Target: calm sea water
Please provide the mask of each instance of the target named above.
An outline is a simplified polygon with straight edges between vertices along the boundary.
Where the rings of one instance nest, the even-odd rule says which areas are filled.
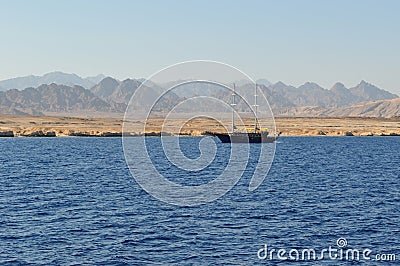
[[[300,249],[313,248],[317,251],[330,246],[335,247],[337,238],[346,238],[349,247],[360,249],[369,248],[373,254],[384,253],[395,253],[400,262],[400,137],[284,137],[277,145],[276,157],[268,176],[257,190],[248,192],[249,175],[245,174],[234,188],[223,197],[209,204],[196,207],[177,207],[161,202],[144,192],[130,175],[123,156],[121,138],[24,138],[0,139],[0,263],[14,265],[36,264],[53,265],[95,264],[100,265],[144,265],[148,264],[207,265],[225,264],[240,265],[266,264],[272,265],[289,263],[278,260],[260,260],[257,255],[258,250],[266,245],[270,248]],[[356,262],[323,260],[316,262],[300,262],[301,265],[335,265],[360,264]],[[195,138],[190,138],[182,142],[188,151],[199,141]],[[371,265],[385,265],[389,262],[362,262]]]

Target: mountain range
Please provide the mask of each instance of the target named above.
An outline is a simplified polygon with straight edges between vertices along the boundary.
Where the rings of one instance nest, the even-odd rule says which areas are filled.
[[[56,71],[45,74],[42,76],[37,76],[33,75],[8,79],[0,81],[0,91],[3,91],[11,89],[17,89],[21,90],[30,87],[37,87],[43,84],[49,84],[54,83],[62,85],[66,85],[71,86],[78,85],[88,89],[92,87],[106,77],[102,73],[96,76],[83,78],[75,74],[64,73],[59,71]]]
[[[41,76],[35,76],[23,77],[0,81],[0,88],[13,88],[0,92],[0,113],[7,114],[85,116],[122,116],[131,97],[136,90],[142,83],[144,79],[128,79],[121,81],[101,75],[94,77],[82,78],[74,74],[67,74],[60,72],[54,72]],[[400,116],[400,100],[397,95],[381,89],[365,81],[361,81],[358,85],[348,89],[342,83],[336,83],[331,89],[325,89],[315,83],[308,82],[298,87],[287,85],[282,82],[272,84],[266,80],[258,80],[258,86],[267,98],[276,116],[358,116],[387,117]],[[189,96],[189,93],[196,94],[217,95],[228,103],[231,97],[229,92],[213,91],[212,87],[206,84],[189,85],[189,90],[177,90],[167,94],[157,106],[155,110],[161,111],[175,105]],[[138,110],[152,103],[162,89],[156,85],[148,86],[137,96],[140,104],[134,107]],[[246,90],[247,93],[253,94],[252,90]]]
[[[79,85],[68,86],[54,83],[48,84],[43,84],[35,88],[29,87],[22,90],[12,89],[5,91],[0,91],[0,113],[5,114],[36,115],[62,115],[66,116],[70,115],[77,116],[121,116],[124,112],[131,97],[136,90],[142,83],[140,80],[128,79],[121,81],[107,77],[89,89],[86,89]],[[160,91],[156,86],[145,87],[145,93],[138,93],[137,95],[140,106],[133,106],[139,110],[146,106],[151,105],[158,96]],[[169,108],[181,98],[173,93],[169,93],[154,107],[154,111],[160,111],[164,109]]]
[[[328,90],[321,87],[316,83],[308,82],[296,88],[280,82],[267,86],[260,85],[268,99],[271,106],[276,108],[283,107],[315,106],[324,107],[339,107],[348,106],[362,102],[380,100],[386,100],[400,97],[397,95],[381,89],[365,81],[362,81],[354,87],[348,89],[341,83],[336,83],[332,88]]]

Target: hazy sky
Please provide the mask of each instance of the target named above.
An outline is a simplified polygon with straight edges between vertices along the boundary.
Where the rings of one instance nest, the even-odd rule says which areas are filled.
[[[239,68],[255,79],[265,78],[273,82],[280,80],[288,84],[299,85],[307,81],[314,81],[327,88],[340,81],[350,88],[363,79],[393,92],[400,93],[400,1],[371,1],[367,0],[353,1],[306,1],[302,0],[284,1],[114,1],[0,1],[0,79],[32,74],[38,75],[57,70],[84,76],[102,73],[121,79],[128,77],[146,77],[166,66],[186,60],[207,59],[224,62]]]

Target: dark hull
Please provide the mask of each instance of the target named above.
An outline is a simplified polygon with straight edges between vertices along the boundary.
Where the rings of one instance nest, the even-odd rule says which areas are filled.
[[[271,143],[275,141],[276,141],[277,137],[273,136],[270,136],[256,133],[240,134],[234,134],[218,133],[214,133],[213,135],[219,138],[222,143]]]

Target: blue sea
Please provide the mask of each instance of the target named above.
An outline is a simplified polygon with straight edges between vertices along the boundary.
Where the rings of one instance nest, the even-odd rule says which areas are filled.
[[[282,137],[276,145],[276,155],[268,175],[259,188],[251,192],[248,188],[251,176],[247,171],[231,191],[212,203],[190,207],[179,207],[159,201],[144,191],[131,175],[126,164],[120,138],[0,138],[0,265],[7,265],[178,265],[360,265],[397,265],[400,260],[400,137]],[[338,238],[347,243],[342,249],[371,250],[368,260],[356,260],[322,258],[317,261],[286,259],[290,250],[314,249],[317,253],[330,247],[338,249]],[[197,150],[198,138],[188,138],[181,143],[183,150]],[[270,259],[269,255],[272,250],[286,249],[286,253],[279,258],[277,252]],[[382,258],[386,260],[394,253],[396,261],[377,261]],[[224,157],[220,158],[220,167],[225,167]],[[218,148],[223,150],[227,144],[217,144]],[[148,141],[158,142],[156,137]]]

